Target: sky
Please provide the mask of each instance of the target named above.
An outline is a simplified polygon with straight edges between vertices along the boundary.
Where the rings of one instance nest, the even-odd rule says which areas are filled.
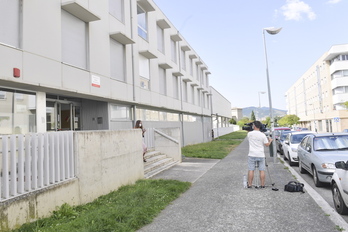
[[[286,101],[285,96],[286,92],[320,57],[334,45],[348,43],[348,0],[213,0],[153,0],[170,21],[207,66],[210,73],[210,85],[231,102],[231,106],[241,108],[254,106],[269,107],[269,101],[266,70],[265,51],[263,39],[263,29],[272,27],[283,29],[276,35],[265,34],[266,50],[268,62],[269,77],[272,107],[277,109],[286,110]],[[264,95],[258,92],[266,92]]]

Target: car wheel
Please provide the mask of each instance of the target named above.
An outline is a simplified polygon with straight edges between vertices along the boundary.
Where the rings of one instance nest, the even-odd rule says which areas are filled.
[[[316,187],[320,187],[322,186],[322,182],[319,180],[317,171],[314,165],[313,168],[313,177],[314,183]]]
[[[335,182],[332,186],[332,192],[333,200],[336,211],[340,214],[348,214],[348,209],[344,202],[337,185]]]
[[[301,160],[299,158],[299,172],[303,174],[307,172],[306,171],[302,166]]]

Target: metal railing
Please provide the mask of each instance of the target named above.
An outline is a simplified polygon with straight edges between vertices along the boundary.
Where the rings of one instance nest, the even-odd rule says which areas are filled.
[[[75,177],[75,167],[73,143],[73,131],[67,131],[65,132],[53,132],[32,134],[20,135],[4,135],[0,136],[2,141],[0,144],[0,202],[44,188],[51,186]]]

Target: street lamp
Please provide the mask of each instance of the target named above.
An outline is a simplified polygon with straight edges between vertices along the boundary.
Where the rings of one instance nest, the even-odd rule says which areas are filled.
[[[283,28],[263,28],[263,38],[265,55],[266,67],[267,84],[268,88],[269,107],[270,113],[271,128],[272,134],[272,138],[274,141],[272,142],[273,152],[274,163],[278,162],[277,161],[277,154],[275,137],[274,128],[274,122],[272,104],[271,95],[271,91],[269,78],[268,61],[267,56],[267,52],[265,38],[265,31],[270,34],[273,35],[278,34],[281,30]]]
[[[267,92],[261,91],[258,92],[259,100],[259,108],[261,108],[261,105],[260,94],[264,94]]]

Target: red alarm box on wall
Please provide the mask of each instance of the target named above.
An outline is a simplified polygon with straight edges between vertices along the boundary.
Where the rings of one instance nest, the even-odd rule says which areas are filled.
[[[20,69],[16,68],[13,68],[13,76],[17,78],[20,77]]]

